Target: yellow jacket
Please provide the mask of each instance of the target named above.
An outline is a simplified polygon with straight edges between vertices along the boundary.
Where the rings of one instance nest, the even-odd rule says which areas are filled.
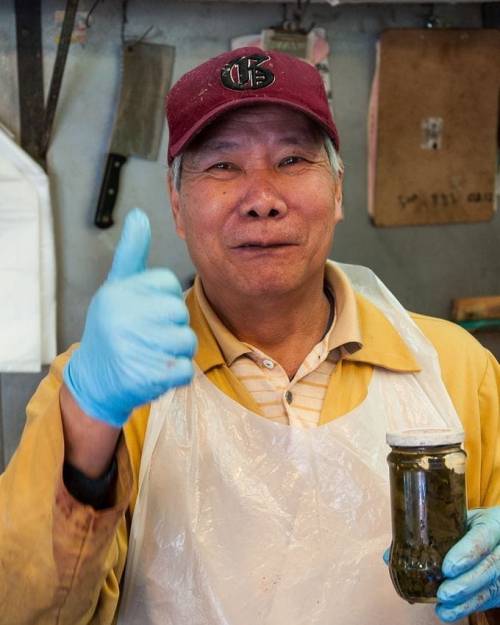
[[[137,482],[142,448],[149,411],[148,405],[137,409],[125,427],[117,452],[118,478],[115,507],[97,511],[76,501],[66,490],[62,481],[64,446],[59,403],[59,390],[62,383],[62,371],[72,349],[56,359],[27,407],[27,420],[20,445],[0,481],[0,623],[7,625],[77,625],[90,624],[109,625],[115,622],[119,593],[127,552],[128,533],[137,495]],[[466,431],[465,447],[468,453],[468,498],[470,507],[498,505],[500,501],[500,416],[499,404],[500,367],[495,358],[461,328],[443,320],[412,314],[414,320],[435,347],[439,355],[443,379]],[[321,424],[349,412],[365,398],[374,365],[403,373],[419,370],[408,348],[387,319],[369,301],[356,294],[359,321],[364,347],[339,362],[331,378],[321,416]],[[187,299],[192,326],[200,340],[196,363],[218,388],[251,410],[260,412],[249,394],[228,369],[192,292]]]

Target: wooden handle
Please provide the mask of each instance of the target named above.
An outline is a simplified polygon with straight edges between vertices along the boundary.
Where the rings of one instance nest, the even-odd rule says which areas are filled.
[[[457,321],[485,319],[500,319],[500,296],[489,296],[487,297],[462,298],[453,300],[453,305],[452,318]]]

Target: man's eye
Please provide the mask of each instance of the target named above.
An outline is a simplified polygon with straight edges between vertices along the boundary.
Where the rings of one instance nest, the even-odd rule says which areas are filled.
[[[235,167],[232,163],[226,162],[217,162],[209,167],[209,169],[223,171],[229,171],[234,169]]]
[[[298,163],[304,162],[304,158],[297,156],[288,156],[280,161],[280,166],[285,166],[294,165]]]
[[[237,177],[241,172],[241,168],[236,164],[232,162],[224,161],[220,161],[209,165],[206,169],[206,173],[216,179],[221,180],[231,180]]]

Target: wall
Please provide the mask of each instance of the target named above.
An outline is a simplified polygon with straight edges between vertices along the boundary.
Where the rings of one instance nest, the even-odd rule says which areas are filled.
[[[309,19],[327,29],[332,55],[334,102],[346,168],[344,199],[346,218],[338,229],[332,255],[336,260],[370,265],[390,287],[407,308],[434,315],[448,317],[451,298],[499,293],[500,259],[500,215],[490,223],[413,228],[377,229],[369,224],[366,207],[366,114],[377,36],[386,27],[423,27],[430,5],[354,6],[312,5],[309,9]],[[106,275],[124,215],[133,206],[142,206],[150,216],[154,233],[150,264],[169,266],[184,280],[193,270],[183,246],[174,233],[165,192],[165,136],[157,164],[134,159],[126,165],[116,213],[116,227],[100,232],[92,224],[119,86],[120,50],[120,1],[108,0],[97,7],[86,45],[74,44],[70,49],[49,159],[57,241],[59,302],[58,342],[60,352],[80,337],[90,297]],[[227,49],[229,37],[250,33],[281,21],[281,4],[208,3],[130,0],[127,30],[129,37],[138,37],[152,24],[151,41],[176,45],[175,79],[202,60]],[[18,127],[13,0],[3,0],[0,6],[0,120],[17,133]],[[42,375],[6,374],[1,376],[1,417],[4,457],[7,462],[16,447],[23,424],[25,405]],[[47,88],[55,52],[54,12],[63,8],[62,0],[43,1],[45,76]],[[482,24],[479,5],[438,5],[442,17],[452,26],[478,27]],[[80,0],[80,10],[87,10],[93,3],[89,0]]]

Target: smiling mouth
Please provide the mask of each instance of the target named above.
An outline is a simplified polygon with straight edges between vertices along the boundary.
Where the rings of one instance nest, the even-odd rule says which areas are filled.
[[[271,243],[267,244],[259,243],[248,243],[237,246],[233,249],[272,249],[284,247],[289,247],[295,244],[290,243]]]

